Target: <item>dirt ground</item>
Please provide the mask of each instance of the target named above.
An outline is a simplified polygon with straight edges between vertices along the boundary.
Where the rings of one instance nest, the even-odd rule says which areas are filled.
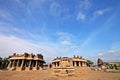
[[[54,76],[52,70],[53,69],[46,70],[30,71],[0,71],[0,80],[120,80],[120,72],[118,73],[109,72],[99,71],[94,71],[89,69],[91,68],[75,68],[75,75],[72,77],[62,77]]]

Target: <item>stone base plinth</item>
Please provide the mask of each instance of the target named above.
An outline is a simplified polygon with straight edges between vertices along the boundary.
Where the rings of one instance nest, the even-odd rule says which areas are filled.
[[[58,76],[63,77],[67,77],[69,75],[67,74],[58,74]]]
[[[17,69],[14,67],[12,67],[7,69],[10,71],[13,71]]]
[[[38,68],[37,67],[33,67],[32,70],[38,70]]]
[[[39,67],[39,70],[43,70],[43,68]]]
[[[22,67],[16,67],[16,71],[22,71]]]
[[[23,71],[26,70],[24,71],[36,70],[43,70],[43,68],[39,67],[9,67],[11,68],[6,68],[10,71],[15,71],[13,70],[18,71]]]
[[[26,67],[25,70],[26,71],[30,71],[30,67]]]
[[[60,68],[54,68],[53,70],[53,74],[57,76],[72,76],[76,73],[74,73],[74,69],[75,68],[71,67],[62,68],[64,67]]]

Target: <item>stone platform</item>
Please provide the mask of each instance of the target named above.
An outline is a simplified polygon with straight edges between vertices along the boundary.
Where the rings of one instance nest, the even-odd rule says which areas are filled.
[[[60,68],[55,68],[53,69],[54,75],[59,76],[72,76],[76,73],[74,73],[74,68],[72,67],[58,67]]]

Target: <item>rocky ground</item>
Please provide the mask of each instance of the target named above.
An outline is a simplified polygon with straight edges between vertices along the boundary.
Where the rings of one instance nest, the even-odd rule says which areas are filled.
[[[94,71],[89,68],[75,68],[75,75],[71,77],[62,77],[54,76],[52,70],[53,69],[46,70],[30,71],[5,71],[1,70],[0,73],[0,80],[120,80],[120,72],[115,73],[111,72],[98,71]]]

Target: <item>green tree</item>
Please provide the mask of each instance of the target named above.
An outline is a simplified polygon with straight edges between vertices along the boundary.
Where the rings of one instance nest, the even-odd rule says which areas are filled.
[[[0,57],[0,61],[2,61],[2,57]]]
[[[94,64],[95,63],[90,60],[87,60],[86,62],[88,67],[89,66],[90,66]]]
[[[2,57],[0,57],[0,70],[2,66]]]
[[[4,58],[0,57],[0,69],[6,69],[9,63],[9,60],[8,59],[12,56],[9,56]]]

